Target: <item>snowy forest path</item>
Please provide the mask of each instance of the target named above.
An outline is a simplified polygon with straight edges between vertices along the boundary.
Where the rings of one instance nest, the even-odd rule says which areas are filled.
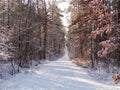
[[[120,88],[119,86],[117,87],[113,85],[112,86],[103,84],[95,80],[94,77],[91,77],[86,70],[82,68],[77,66],[70,61],[68,55],[66,55],[56,61],[52,61],[46,64],[40,64],[39,66],[32,68],[34,69],[30,69],[25,73],[26,72],[18,74],[11,78],[2,82],[0,86],[0,90],[120,90]]]

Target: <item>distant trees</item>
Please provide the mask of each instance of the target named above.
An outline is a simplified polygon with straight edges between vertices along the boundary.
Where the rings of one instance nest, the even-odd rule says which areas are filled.
[[[71,24],[69,28],[71,30],[68,33],[68,39],[70,44],[71,44],[69,48],[70,52],[70,56],[75,57],[79,57],[83,58],[84,57],[89,57],[90,59],[90,55],[86,54],[86,50],[88,53],[90,50],[90,37],[89,39],[91,31],[90,28],[91,27],[90,24],[92,22],[88,22],[88,18],[90,17],[90,13],[89,8],[87,5],[88,5],[88,1],[83,1],[83,2],[79,0],[72,0],[71,3],[72,6],[69,9],[71,12],[72,13],[71,18]]]
[[[47,35],[48,39],[47,37],[47,44],[48,42],[47,47],[47,54],[49,58],[50,56],[50,58],[55,56],[59,56],[64,54],[65,43],[65,39],[64,37],[65,35],[64,28],[61,21],[60,17],[62,17],[62,15],[60,13],[60,9],[58,8],[56,0],[53,0],[50,4],[49,2],[49,6],[48,11],[49,11],[48,15],[49,23],[48,21],[48,26],[49,30]]]
[[[64,47],[65,47],[63,43],[65,41],[64,36],[65,35],[63,29],[63,28],[60,17],[61,17],[60,12],[60,11],[57,6],[56,3],[51,3],[51,5],[48,4],[46,0],[35,0],[37,1],[31,0],[26,0],[28,1],[20,0],[2,0],[0,3],[0,10],[1,8],[0,17],[0,24],[1,22],[0,31],[0,55],[2,55],[4,49],[6,53],[7,52],[8,57],[10,57],[6,59],[10,60],[16,64],[21,67],[27,67],[34,61],[40,62],[40,60],[45,59],[49,59],[53,57],[54,55],[54,57],[63,55],[64,53]],[[54,11],[52,11],[48,9],[52,9]],[[52,16],[54,18],[49,18]]]

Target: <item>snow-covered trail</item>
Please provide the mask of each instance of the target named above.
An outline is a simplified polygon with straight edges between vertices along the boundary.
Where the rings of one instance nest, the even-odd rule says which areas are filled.
[[[0,90],[120,90],[120,86],[116,86],[112,85],[103,84],[97,81],[90,76],[85,69],[78,67],[75,65],[70,61],[69,62],[69,57],[66,55],[64,56],[58,60],[57,61],[53,61],[47,64],[43,64],[38,66],[33,69],[29,69],[27,73],[22,73],[18,74],[11,78],[0,83]]]

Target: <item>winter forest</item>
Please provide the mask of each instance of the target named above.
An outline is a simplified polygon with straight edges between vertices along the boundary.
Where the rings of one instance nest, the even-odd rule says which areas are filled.
[[[120,0],[0,0],[0,90],[120,90]]]

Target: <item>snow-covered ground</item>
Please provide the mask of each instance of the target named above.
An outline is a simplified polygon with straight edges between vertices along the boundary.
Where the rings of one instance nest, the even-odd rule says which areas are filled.
[[[77,66],[70,61],[69,62],[69,57],[67,55],[63,56],[63,57],[56,61],[49,62],[46,64],[42,64],[38,66],[33,68],[33,69],[26,70],[26,72],[23,72],[19,74],[17,74],[11,78],[4,80],[0,82],[0,90],[120,90],[120,84],[116,85],[113,83],[104,83],[106,82],[101,83],[101,81],[95,79],[98,76],[90,74],[87,70]]]

